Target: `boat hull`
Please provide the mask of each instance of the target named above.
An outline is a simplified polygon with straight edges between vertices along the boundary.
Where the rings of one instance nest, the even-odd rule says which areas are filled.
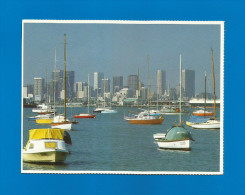
[[[220,129],[220,123],[216,123],[218,124],[195,124],[191,125],[192,128],[199,129]]]
[[[206,114],[202,113],[197,113],[193,112],[192,115],[197,116],[212,116],[214,114],[212,113],[204,113]]]
[[[68,152],[66,151],[56,151],[56,150],[54,151],[39,152],[33,153],[23,152],[23,160],[24,162],[37,163],[63,163],[65,160],[67,156]]]
[[[151,119],[143,120],[145,119],[140,120],[136,119],[133,119],[129,120],[131,119],[127,120],[131,123],[129,124],[137,124],[146,125],[150,125],[154,124],[157,125],[161,125],[164,120],[163,118],[159,119]]]
[[[72,129],[72,123],[68,122],[63,122],[65,123],[60,122],[62,123],[51,123],[51,128],[56,128],[63,129],[68,131]]]
[[[53,121],[53,119],[36,119],[36,123],[39,124],[46,125],[47,124],[51,124]]]
[[[164,140],[160,141],[161,140],[157,141],[157,143],[160,149],[173,150],[180,150],[189,151],[191,150],[190,141],[191,140],[182,140],[170,141]]]
[[[74,118],[95,118],[97,116],[95,115],[74,115]]]

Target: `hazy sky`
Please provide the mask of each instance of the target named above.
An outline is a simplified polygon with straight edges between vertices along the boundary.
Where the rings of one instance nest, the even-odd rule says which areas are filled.
[[[169,82],[171,87],[176,87],[179,81],[179,55],[182,54],[182,69],[191,69],[195,70],[196,80],[196,93],[204,92],[204,72],[207,71],[207,88],[208,92],[212,92],[212,78],[211,47],[214,51],[214,59],[217,94],[219,94],[220,78],[220,25],[197,25],[175,24],[64,24],[24,23],[24,85],[29,84],[33,84],[33,77],[42,77],[46,79],[46,69],[49,73],[49,80],[54,67],[54,51],[55,45],[57,50],[57,69],[63,69],[64,49],[63,43],[64,37],[64,33],[66,33],[67,49],[67,70],[75,70],[75,82],[80,81],[87,81],[87,74],[90,73],[90,83],[93,84],[93,72],[103,72],[107,78],[112,79],[113,76],[123,76],[125,86],[127,83],[127,76],[131,74],[137,74],[138,67],[140,70],[140,80],[147,86],[147,55],[150,55],[150,75],[153,88],[156,88],[156,73],[158,69],[165,70]]]

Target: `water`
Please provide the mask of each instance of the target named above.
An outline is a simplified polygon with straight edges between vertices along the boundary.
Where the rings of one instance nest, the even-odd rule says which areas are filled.
[[[159,150],[157,145],[154,141],[153,136],[154,133],[166,132],[167,129],[172,126],[174,122],[178,122],[178,115],[174,116],[164,116],[165,119],[162,125],[132,125],[123,119],[124,114],[128,114],[128,110],[138,110],[135,108],[117,108],[119,113],[113,114],[97,114],[95,119],[78,119],[79,124],[73,126],[75,129],[69,132],[72,140],[72,146],[68,146],[70,152],[64,164],[60,165],[40,165],[27,163],[23,163],[23,170],[40,170],[89,171],[182,171],[215,172],[219,171],[220,155],[220,130],[197,130],[186,127],[192,134],[195,141],[191,143],[192,150],[189,152]],[[47,127],[38,125],[33,121],[28,121],[27,117],[36,115],[29,108],[25,108],[23,112],[23,141],[24,147],[28,140],[29,132],[30,129]],[[83,112],[87,112],[87,108],[67,108],[68,117]],[[190,117],[190,115],[182,115],[182,120],[187,121]],[[62,112],[63,108],[58,108],[58,112]],[[189,109],[190,113],[193,110]]]

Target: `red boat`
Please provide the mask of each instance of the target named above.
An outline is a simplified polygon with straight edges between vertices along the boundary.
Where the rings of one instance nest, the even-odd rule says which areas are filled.
[[[74,115],[74,118],[94,118],[97,116],[95,115],[86,113],[82,113],[78,115]]]
[[[206,111],[202,110],[198,110],[198,111],[193,112],[192,115],[197,116],[212,116],[213,114],[213,112],[211,112],[204,110]]]

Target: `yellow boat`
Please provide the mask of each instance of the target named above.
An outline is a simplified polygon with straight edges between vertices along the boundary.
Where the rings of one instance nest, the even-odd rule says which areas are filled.
[[[36,119],[36,123],[42,125],[51,124],[53,122],[53,118],[47,118],[45,119]]]
[[[63,130],[59,129],[33,129],[29,131],[29,139],[26,145],[25,149],[22,150],[23,157],[23,161],[25,162],[38,163],[62,163],[65,161],[66,157],[68,154],[65,143],[70,144],[71,144],[71,142],[69,134]]]

